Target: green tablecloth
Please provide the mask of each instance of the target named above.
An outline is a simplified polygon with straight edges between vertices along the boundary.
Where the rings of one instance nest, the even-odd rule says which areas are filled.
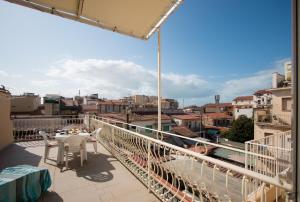
[[[18,165],[20,166],[11,167],[3,169],[0,173],[0,202],[31,201],[36,201],[40,197],[41,193],[47,191],[51,184],[51,180],[50,175],[48,169],[45,169],[27,165]]]

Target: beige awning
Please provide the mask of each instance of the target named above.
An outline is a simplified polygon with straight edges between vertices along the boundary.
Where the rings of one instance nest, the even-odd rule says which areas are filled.
[[[77,21],[106,29],[142,39],[148,39],[167,18],[180,4],[184,0],[7,0],[7,1],[59,16]]]

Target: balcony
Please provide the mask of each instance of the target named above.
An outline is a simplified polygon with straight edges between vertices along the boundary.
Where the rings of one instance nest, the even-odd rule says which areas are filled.
[[[1,167],[16,165],[24,163],[39,166],[46,167],[50,170],[53,184],[49,192],[42,197],[40,201],[67,200],[112,201],[155,201],[159,199],[163,201],[216,201],[223,200],[240,201],[244,200],[263,201],[278,199],[283,200],[286,195],[292,188],[291,184],[282,177],[269,176],[251,169],[231,164],[209,156],[207,150],[212,147],[228,150],[246,155],[250,154],[259,158],[266,157],[262,154],[246,151],[201,140],[183,137],[178,135],[132,125],[94,116],[71,119],[67,118],[29,119],[19,119],[13,120],[15,141],[19,141],[0,153]],[[50,133],[67,125],[81,125],[92,130],[98,128],[102,128],[101,134],[98,138],[100,151],[99,155],[88,152],[88,161],[81,169],[78,161],[74,160],[71,164],[71,170],[61,172],[61,167],[57,167],[55,161],[45,164],[41,162],[43,154],[43,143],[35,140],[39,138],[36,131],[45,130]],[[190,146],[186,148],[175,145],[179,141],[188,142]],[[277,195],[272,195],[274,189],[280,190]],[[55,150],[51,155],[51,159],[55,159]],[[177,141],[169,141],[174,137]],[[90,146],[87,151],[93,151]],[[201,153],[194,152],[202,150]]]
[[[44,148],[43,141],[29,141],[16,143],[1,151],[0,154],[0,169],[10,166],[25,164],[47,168],[48,168],[52,179],[52,184],[48,192],[41,197],[39,201],[51,201],[70,201],[75,202],[90,201],[92,202],[97,201],[101,202],[126,201],[130,202],[139,199],[143,199],[143,201],[152,202],[159,201],[153,194],[149,193],[146,187],[144,186],[119,162],[109,152],[99,145],[99,153],[94,155],[92,145],[88,145],[88,160],[85,162],[83,167],[80,167],[80,159],[71,160],[69,165],[70,169],[61,171],[61,167],[57,167],[55,161],[57,156],[56,149],[50,150],[50,159],[45,164],[43,160]]]
[[[270,113],[264,113],[260,114],[256,114],[255,119],[255,121],[258,125],[263,126],[270,126],[283,128],[290,129],[291,127],[291,114],[289,113],[274,114]]]

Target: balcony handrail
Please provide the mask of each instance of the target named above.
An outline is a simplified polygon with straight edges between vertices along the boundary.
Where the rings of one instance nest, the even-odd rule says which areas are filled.
[[[288,132],[290,132],[290,130],[288,131],[281,132],[279,133],[275,133],[275,134],[264,137],[258,138],[253,140],[247,141],[244,143],[248,142],[259,141],[263,140],[267,138],[271,138],[279,135],[284,135]]]
[[[246,143],[245,141],[245,144],[249,144],[259,146],[263,146],[274,149],[285,151],[292,151],[292,149],[288,149],[275,146],[262,144],[260,143],[256,143],[251,141],[247,141]],[[252,153],[247,153],[247,152],[245,153],[250,154]]]
[[[249,178],[252,178],[283,189],[287,191],[291,191],[293,190],[293,186],[292,185],[287,183],[279,178],[275,178],[264,175],[257,172],[252,171],[242,167],[222,161],[202,154],[183,148],[173,145],[169,143],[140,134],[120,127],[116,125],[111,124],[98,119],[94,118],[94,120],[113,128],[120,130],[127,133],[130,133],[138,137],[167,147],[181,152],[194,157],[200,159],[205,162],[209,162],[213,164],[241,174]]]
[[[269,156],[255,153],[248,151],[242,150],[237,148],[231,147],[224,145],[214,143],[201,140],[197,139],[195,139],[179,135],[176,134],[163,131],[159,131],[155,129],[148,128],[132,124],[119,121],[119,120],[102,117],[96,116],[93,117],[99,118],[104,120],[113,121],[113,122],[123,124],[140,128],[146,130],[150,130],[154,132],[162,134],[163,133],[170,136],[173,136],[186,139],[189,140],[199,143],[200,143],[217,147],[217,148],[221,148],[240,153],[244,155],[247,154],[256,156],[269,159],[272,160],[274,160],[274,158]]]

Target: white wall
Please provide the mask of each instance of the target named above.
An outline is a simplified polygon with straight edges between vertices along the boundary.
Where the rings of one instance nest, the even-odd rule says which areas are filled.
[[[253,108],[246,108],[242,109],[234,108],[234,118],[236,119],[242,115],[243,115],[249,118],[253,118]]]

